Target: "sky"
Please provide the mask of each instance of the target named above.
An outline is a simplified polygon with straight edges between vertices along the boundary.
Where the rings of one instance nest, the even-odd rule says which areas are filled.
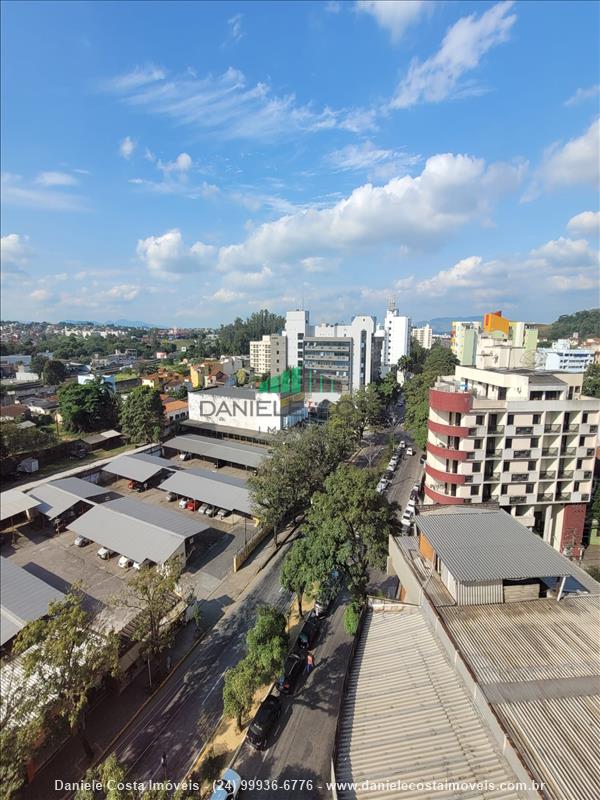
[[[2,314],[3,320],[124,319],[179,326],[215,326],[264,307],[282,313],[291,308],[310,308],[312,321],[347,321],[355,314],[383,315],[390,299],[414,320],[472,315],[500,309],[510,318],[542,323],[599,304],[599,4],[592,2],[375,2],[18,2],[7,0],[2,5]]]

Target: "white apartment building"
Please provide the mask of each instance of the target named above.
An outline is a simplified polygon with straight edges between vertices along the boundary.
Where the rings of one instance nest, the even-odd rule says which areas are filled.
[[[441,377],[430,391],[425,489],[425,504],[461,505],[495,501],[559,550],[576,553],[581,544],[587,504],[590,500],[598,427],[600,423],[600,400],[581,396],[583,374],[538,372],[530,369],[504,370],[457,367],[454,376]]]
[[[413,327],[411,330],[411,338],[424,348],[430,350],[433,343],[433,332],[431,326],[427,324],[427,325],[420,327]]]
[[[309,321],[309,310],[298,310],[288,311],[286,315],[286,324],[283,334],[286,338],[287,344],[287,363],[290,368],[303,367],[303,341],[306,336],[312,335],[313,331]]]
[[[351,390],[357,390],[369,384],[373,378],[373,339],[376,329],[376,318],[371,316],[355,316],[350,324],[321,324],[314,327],[314,339],[332,340],[349,339],[352,343],[350,358],[350,369],[349,382]],[[305,360],[305,369],[309,368],[309,363]]]
[[[451,332],[451,350],[457,358],[460,365],[474,365],[475,363],[478,338],[482,328],[482,323],[475,321],[453,321]]]
[[[271,334],[263,335],[262,340],[255,340],[250,342],[250,367],[258,373],[262,374],[269,373],[273,375],[278,375],[285,371],[287,364],[287,343],[286,339],[283,335]]]
[[[394,301],[392,301],[389,306],[385,316],[383,328],[384,334],[383,344],[381,356],[381,375],[384,376],[395,366],[401,357],[409,354],[410,350],[410,333],[411,329],[410,318],[399,314]]]
[[[571,373],[584,372],[590,364],[594,363],[595,355],[592,350],[582,349],[571,349],[569,340],[563,339],[553,342],[550,348],[539,348],[537,352],[539,357],[535,368],[557,372],[566,372]]]

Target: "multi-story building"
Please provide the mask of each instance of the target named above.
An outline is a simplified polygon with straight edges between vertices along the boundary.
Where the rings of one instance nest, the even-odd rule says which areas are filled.
[[[421,327],[413,327],[411,330],[411,338],[424,348],[430,350],[433,343],[433,332],[430,325],[427,324]]]
[[[539,369],[550,370],[556,372],[567,372],[571,373],[584,372],[590,364],[594,363],[595,354],[592,350],[571,348],[569,340],[561,339],[553,343],[550,348],[539,348],[537,352],[539,357],[535,366]]]
[[[495,501],[561,551],[567,548],[578,548],[581,543],[587,503],[591,493],[596,441],[600,419],[600,401],[581,395],[583,374],[537,372],[529,369],[504,370],[457,367],[455,375],[440,378],[430,391],[426,472],[424,491],[426,504],[469,504]]]
[[[291,368],[303,366],[303,344],[305,336],[312,335],[312,329],[309,322],[309,310],[298,310],[288,311],[286,315],[286,324],[283,334],[286,338],[287,344],[287,363]]]
[[[410,334],[411,326],[409,317],[400,315],[397,309],[394,301],[390,301],[383,324],[384,335],[381,359],[381,376],[386,375],[392,368],[396,366],[400,358],[409,354],[410,350]]]
[[[312,336],[304,338],[304,378],[305,390],[309,393],[347,393],[351,391],[352,385],[352,368],[353,340],[347,337],[323,336]]]
[[[268,373],[277,375],[282,373],[287,367],[286,337],[275,334],[268,334],[263,336],[261,340],[250,341],[250,367],[258,373],[263,374]]]
[[[466,321],[453,321],[451,331],[451,349],[458,360],[460,365],[471,365],[475,364],[476,353],[478,337],[482,326],[480,322]]]

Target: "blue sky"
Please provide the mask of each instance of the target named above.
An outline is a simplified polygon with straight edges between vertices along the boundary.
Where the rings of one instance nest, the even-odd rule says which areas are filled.
[[[599,5],[592,2],[387,2],[148,3],[138,2],[4,2],[2,10],[2,318],[7,319],[132,319],[183,326],[215,325],[262,307],[281,312],[305,304],[316,321],[347,319],[357,312],[382,315],[390,295],[412,319],[473,314],[501,308],[510,318],[543,321],[598,304]]]

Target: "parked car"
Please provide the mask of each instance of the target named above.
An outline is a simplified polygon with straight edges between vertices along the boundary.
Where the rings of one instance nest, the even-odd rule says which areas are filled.
[[[386,487],[380,482],[378,484],[376,488],[376,492],[381,494],[382,493],[384,492]]]
[[[210,800],[235,800],[239,794],[241,786],[241,778],[239,774],[232,769],[226,769],[220,779],[215,781],[213,791],[210,796]]]
[[[297,641],[297,647],[302,650],[308,650],[312,648],[316,642],[320,629],[319,620],[315,614],[311,613],[306,619],[299,633]]]
[[[410,496],[410,500],[418,500],[418,490],[414,488],[411,491]]]
[[[144,483],[138,483],[135,487],[135,491],[139,493],[146,491],[148,487],[148,483],[146,482],[142,482]]]
[[[138,571],[144,567],[150,566],[150,562],[151,563],[149,559],[145,559],[141,562],[134,561],[133,564],[133,568]]]
[[[179,454],[179,460],[184,461],[188,460],[191,458],[191,454],[186,452],[183,452]]]
[[[198,507],[197,512],[203,514],[204,514],[207,508],[208,508],[208,504],[206,502],[202,502]]]
[[[425,464],[426,460],[426,454],[422,454],[424,455],[421,455],[419,460],[420,464]]]
[[[193,511],[197,510],[198,505],[196,500],[192,499],[189,499],[186,504],[185,509]]]
[[[207,506],[204,513],[208,516],[214,516],[213,512],[216,513],[216,510],[213,505],[207,504]]]
[[[413,491],[416,491],[418,494],[419,492],[421,487],[420,483],[415,483],[413,487]]]
[[[409,456],[413,456],[415,452],[413,448],[411,447],[407,447],[406,451],[406,455]]]
[[[231,515],[231,511],[227,509],[220,509],[217,513],[217,518],[221,520],[225,519]]]
[[[114,552],[105,547],[101,547],[97,552],[97,554],[101,559],[106,560],[110,559],[114,554]]]
[[[187,498],[181,498],[178,504],[179,508],[184,509],[186,508],[188,500]]]
[[[413,519],[414,515],[409,512],[410,511],[405,511],[401,519],[401,525],[404,527],[408,528],[411,526]]]
[[[138,483],[138,482],[134,480],[130,480],[128,483],[128,489],[133,490],[137,489]]]
[[[118,561],[118,566],[121,568],[127,568],[131,567],[133,563],[131,559],[130,559],[125,556],[120,556],[120,557]]]
[[[91,543],[90,540],[82,536],[77,536],[75,540],[74,541],[74,545],[78,547],[83,547],[88,545]]]
[[[176,501],[177,497],[176,493],[170,491],[166,493],[166,500],[169,502]]]
[[[269,735],[275,726],[281,713],[281,700],[277,695],[270,694],[262,703],[248,729],[247,736],[247,741],[255,748],[260,750],[266,747],[267,742]]]
[[[399,448],[402,450],[406,448],[406,442],[403,440],[402,439],[399,443]]]
[[[294,693],[294,689],[297,682],[304,669],[306,663],[306,659],[305,655],[292,652],[287,657],[284,663],[283,673],[279,680],[278,686],[280,693],[290,695]]]
[[[413,499],[409,499],[409,500],[405,509],[405,513],[408,512],[412,514],[413,515],[415,515],[416,511],[416,501]]]

